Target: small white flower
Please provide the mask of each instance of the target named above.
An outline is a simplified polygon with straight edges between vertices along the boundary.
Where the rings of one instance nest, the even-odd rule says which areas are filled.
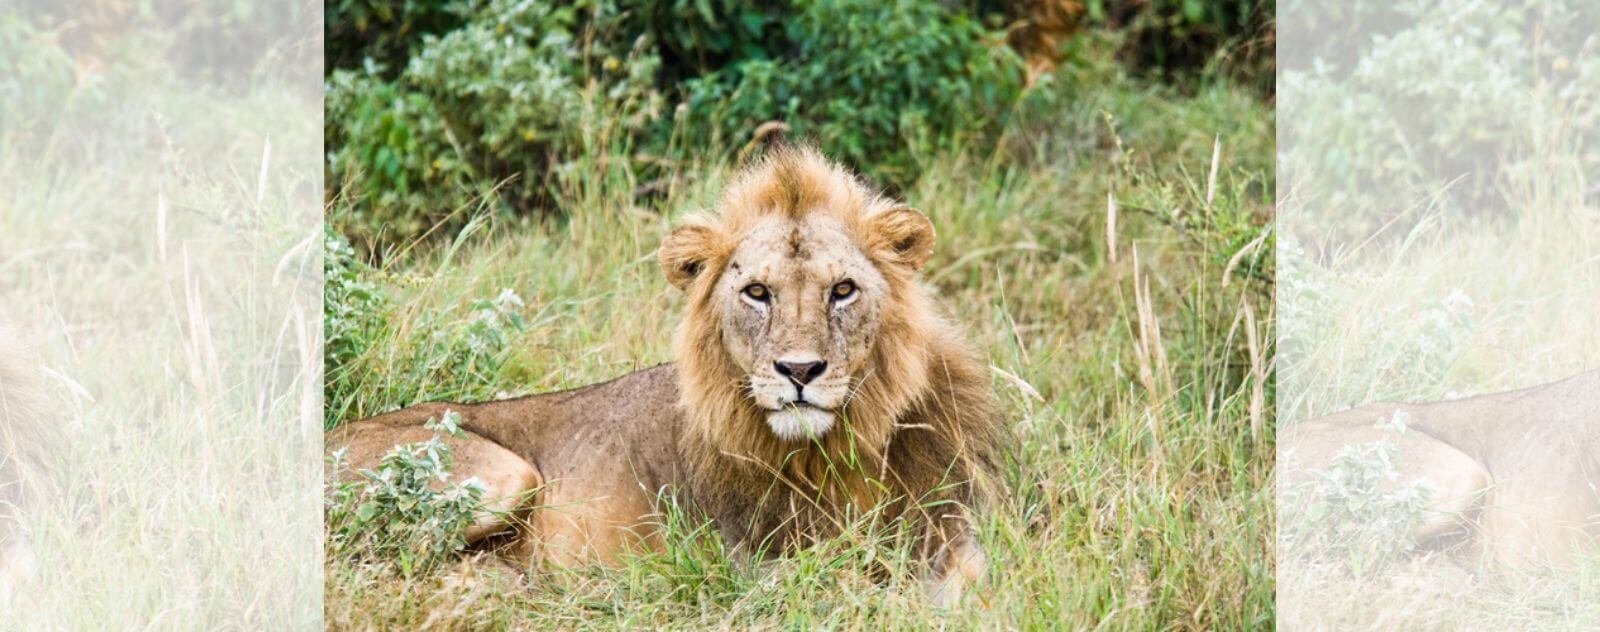
[[[1387,432],[1393,432],[1397,434],[1404,434],[1408,431],[1411,420],[1411,415],[1407,412],[1403,410],[1396,410],[1392,417],[1385,419],[1380,418],[1375,424],[1375,428]]]
[[[523,300],[516,292],[509,288],[505,288],[494,300],[495,305],[501,310],[518,309],[523,308],[525,304]]]

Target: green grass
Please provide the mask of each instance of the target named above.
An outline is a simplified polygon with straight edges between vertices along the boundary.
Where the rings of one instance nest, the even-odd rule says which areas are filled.
[[[1351,168],[1427,174],[1415,182],[1372,180],[1351,187],[1337,169],[1302,173],[1303,182],[1284,182],[1285,191],[1314,192],[1286,196],[1281,213],[1279,367],[1281,420],[1288,424],[1376,401],[1435,401],[1508,391],[1548,383],[1600,368],[1600,217],[1593,186],[1595,125],[1587,103],[1566,105],[1567,92],[1545,89],[1539,74],[1471,100],[1479,125],[1502,139],[1482,146],[1433,131],[1432,144],[1401,156],[1365,143],[1424,136],[1410,123],[1376,134],[1359,122],[1307,115],[1386,94],[1389,88],[1428,90],[1445,79],[1406,72],[1324,92],[1292,70],[1294,120],[1311,126],[1288,136],[1299,143],[1278,148],[1290,159],[1334,150]],[[1335,555],[1284,555],[1279,561],[1279,604],[1284,627],[1320,629],[1593,629],[1600,626],[1600,557],[1593,555],[1569,568],[1510,569],[1483,564],[1467,555],[1382,559],[1353,574],[1348,559]],[[1433,24],[1460,20],[1456,12],[1419,15],[1417,28],[1390,41],[1429,44]],[[1445,151],[1471,157],[1471,165],[1427,172]],[[1563,50],[1583,61],[1575,43],[1526,43],[1527,50]],[[1505,68],[1473,68],[1474,76],[1490,77],[1523,70],[1507,63]],[[1377,99],[1399,114],[1396,98]],[[1520,51],[1516,38],[1495,44]],[[1376,52],[1360,62],[1388,58]]]
[[[274,81],[244,82],[226,89],[179,76],[155,61],[117,58],[45,111],[8,111],[31,119],[27,125],[0,128],[0,317],[14,324],[47,370],[45,382],[57,414],[38,423],[49,431],[44,476],[53,492],[24,514],[40,564],[39,574],[0,601],[0,629],[256,629],[315,626],[320,569],[318,367],[316,347],[319,161],[318,98]]]
[[[1240,89],[1212,84],[1187,95],[1124,81],[1075,94],[1056,115],[1015,133],[1011,156],[961,153],[930,157],[926,175],[905,189],[903,197],[932,217],[940,238],[925,277],[993,364],[994,386],[1015,440],[1006,453],[1001,499],[979,519],[980,537],[991,558],[991,575],[956,612],[934,612],[924,602],[905,550],[882,533],[854,532],[783,559],[761,564],[729,552],[701,526],[669,512],[663,553],[637,556],[618,566],[520,572],[480,558],[408,576],[383,563],[335,557],[325,567],[324,616],[332,627],[679,628],[740,627],[922,628],[934,620],[955,627],[1261,628],[1274,622],[1273,358],[1272,109]],[[520,223],[483,219],[458,235],[385,249],[378,269],[357,268],[350,278],[382,296],[349,315],[339,362],[328,367],[326,424],[334,424],[432,398],[477,400],[585,385],[669,360],[668,343],[683,301],[661,278],[653,252],[677,215],[707,206],[734,166],[713,160],[675,164],[666,197],[648,204],[631,198],[638,179],[600,148],[560,192],[561,214]],[[521,297],[521,307],[484,307],[506,289]],[[1108,241],[1108,194],[1116,200],[1114,244]],[[517,315],[480,325],[473,311]],[[885,580],[870,571],[880,563],[895,571]]]
[[[1403,241],[1376,242],[1321,260],[1305,250],[1286,244],[1282,252],[1280,389],[1283,420],[1292,422],[1373,401],[1431,401],[1513,390],[1559,380],[1600,365],[1600,226],[1579,188],[1552,182],[1540,196],[1512,196],[1509,213],[1487,219],[1434,207],[1417,207],[1423,218]],[[1584,629],[1600,625],[1600,559],[1592,558],[1572,569],[1525,572],[1482,566],[1469,559],[1433,558],[1390,560],[1376,571],[1352,575],[1340,559],[1280,559],[1279,601],[1285,626],[1340,629],[1383,627],[1417,628]],[[1304,227],[1282,226],[1286,234]],[[1564,172],[1549,168],[1553,180]]]

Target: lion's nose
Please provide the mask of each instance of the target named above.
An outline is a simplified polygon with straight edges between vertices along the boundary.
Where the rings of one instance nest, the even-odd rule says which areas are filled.
[[[827,363],[821,361],[795,362],[777,361],[774,366],[777,372],[794,382],[799,386],[804,386],[824,372],[827,367]]]

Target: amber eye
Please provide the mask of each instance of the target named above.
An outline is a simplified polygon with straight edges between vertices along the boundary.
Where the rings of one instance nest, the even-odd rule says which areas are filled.
[[[767,287],[758,283],[746,286],[742,291],[745,296],[757,302],[767,302],[770,297]]]
[[[831,291],[831,298],[836,301],[847,299],[856,293],[857,288],[853,282],[846,280],[838,283],[834,285]]]

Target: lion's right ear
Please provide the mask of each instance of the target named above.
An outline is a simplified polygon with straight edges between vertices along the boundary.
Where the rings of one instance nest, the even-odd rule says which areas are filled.
[[[691,222],[672,231],[663,241],[659,249],[659,261],[663,272],[669,283],[681,290],[685,290],[701,274],[705,272],[711,261],[720,254],[725,240],[719,230],[702,222]]]

